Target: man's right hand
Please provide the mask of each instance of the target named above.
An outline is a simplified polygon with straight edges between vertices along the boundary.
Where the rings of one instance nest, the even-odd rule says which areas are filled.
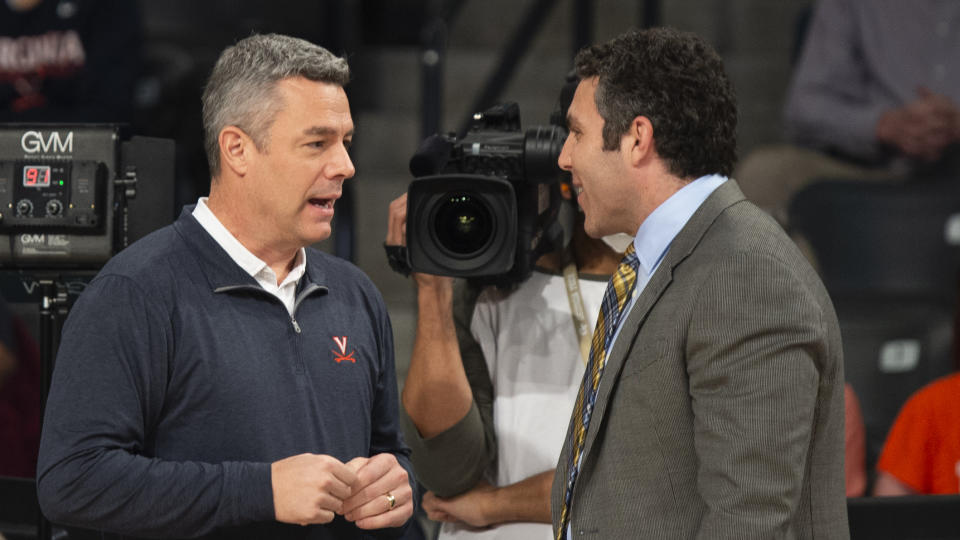
[[[303,525],[328,523],[333,520],[336,513],[342,512],[343,501],[351,495],[351,486],[357,480],[356,471],[331,456],[312,454],[301,454],[272,463],[271,467],[275,514],[277,521]]]

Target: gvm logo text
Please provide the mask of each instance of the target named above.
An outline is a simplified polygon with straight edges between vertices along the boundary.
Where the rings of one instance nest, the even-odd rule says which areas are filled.
[[[30,130],[24,133],[21,138],[21,145],[24,151],[28,153],[36,153],[40,152],[47,153],[51,152],[58,153],[73,153],[73,131],[68,132],[65,137],[61,137],[60,132],[55,131],[49,132],[45,139],[42,132]]]

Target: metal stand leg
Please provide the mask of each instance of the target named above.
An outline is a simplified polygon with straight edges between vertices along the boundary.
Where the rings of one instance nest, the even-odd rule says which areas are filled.
[[[53,279],[41,279],[40,284],[42,293],[40,313],[41,383],[41,419],[44,411],[50,387],[56,353],[59,346],[61,327],[67,312],[67,292],[65,286]],[[52,540],[52,525],[41,513],[38,525],[38,540]]]

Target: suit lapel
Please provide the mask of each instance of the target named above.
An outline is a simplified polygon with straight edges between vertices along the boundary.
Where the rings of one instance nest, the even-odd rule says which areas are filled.
[[[674,269],[692,253],[706,232],[723,211],[737,202],[744,200],[744,196],[734,180],[730,179],[718,187],[701,205],[674,239],[664,259],[654,273],[629,313],[609,354],[605,365],[585,442],[581,463],[585,463],[604,418],[610,397],[640,329],[651,310],[673,280]],[[561,465],[566,462],[561,458]]]

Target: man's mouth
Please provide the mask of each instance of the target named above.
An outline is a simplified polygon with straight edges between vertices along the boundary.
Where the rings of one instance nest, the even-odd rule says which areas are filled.
[[[310,198],[309,203],[314,206],[327,209],[333,209],[335,199],[331,198]]]
[[[583,187],[581,186],[574,186],[574,194],[578,196],[583,193]]]

